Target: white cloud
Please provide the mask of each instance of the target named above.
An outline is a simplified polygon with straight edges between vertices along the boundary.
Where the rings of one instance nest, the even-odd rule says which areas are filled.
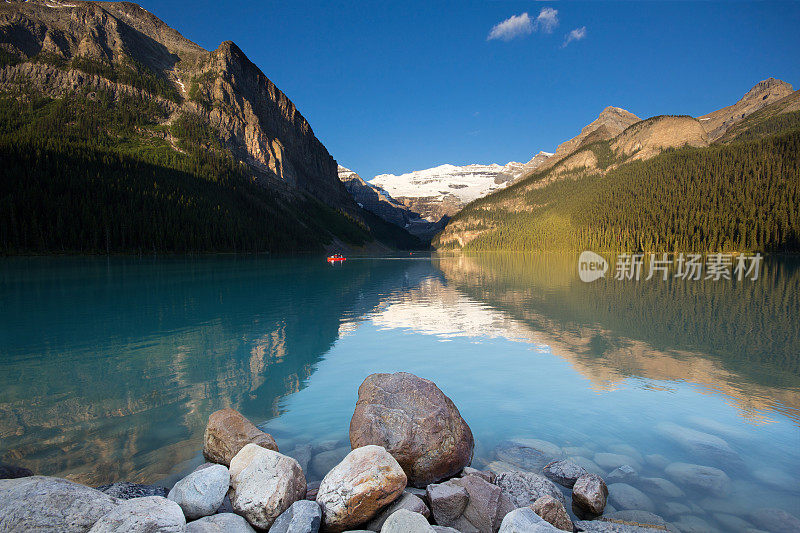
[[[486,40],[502,39],[500,40],[509,41],[514,38],[532,33],[533,29],[533,22],[527,12],[520,15],[515,15],[499,23],[492,28]]]
[[[587,33],[586,26],[574,29],[566,35],[562,48],[565,47],[572,42],[581,40],[585,38]]]
[[[547,33],[552,33],[554,29],[558,26],[558,11],[553,8],[546,7],[542,9],[537,17],[534,25],[534,29]]]

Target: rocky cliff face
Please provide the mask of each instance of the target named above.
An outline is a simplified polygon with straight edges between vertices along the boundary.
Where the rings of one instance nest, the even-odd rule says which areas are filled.
[[[709,140],[713,142],[724,136],[727,131],[753,113],[794,93],[791,85],[783,81],[771,77],[758,83],[747,92],[736,104],[728,106],[698,118],[708,135]]]
[[[196,113],[218,130],[222,141],[235,157],[248,165],[256,178],[287,193],[298,192],[306,193],[334,207],[355,210],[356,206],[337,177],[336,163],[291,101],[231,42],[224,42],[214,52],[209,52],[188,40],[144,9],[128,2],[67,2],[30,0],[0,3],[0,48],[5,58],[0,75],[0,90],[9,91],[33,87],[50,96],[59,96],[72,92],[102,88],[115,93],[135,92],[161,101],[171,112],[170,121],[182,113]]]

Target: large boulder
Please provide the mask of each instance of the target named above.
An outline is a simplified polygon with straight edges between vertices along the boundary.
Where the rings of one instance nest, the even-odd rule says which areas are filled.
[[[572,488],[577,479],[588,472],[581,466],[569,460],[552,461],[543,467],[543,474],[553,481],[567,488]]]
[[[531,507],[535,513],[557,528],[562,530],[572,532],[573,530],[573,524],[567,512],[563,503],[557,499],[548,495],[537,499]]]
[[[117,507],[119,501],[96,489],[62,479],[42,476],[31,476],[0,481],[0,531],[58,531],[63,533],[88,531],[96,521]]]
[[[427,519],[430,515],[430,511],[424,501],[417,496],[408,492],[404,492],[401,496],[391,504],[383,510],[365,526],[366,529],[378,532],[389,517],[398,510],[403,509],[421,514]]]
[[[407,482],[406,474],[392,455],[380,446],[368,445],[355,449],[327,474],[320,485],[317,495],[317,501],[323,508],[323,526],[326,531],[343,531],[364,523],[373,518],[382,507],[391,503],[402,494]]]
[[[613,483],[608,486],[609,496],[612,503],[620,510],[639,510],[655,512],[655,505],[651,498],[631,485],[624,483]]]
[[[388,517],[383,526],[380,533],[434,533],[435,530],[421,514],[405,509],[401,509],[396,511]]]
[[[98,486],[97,489],[112,497],[124,500],[149,496],[156,496],[167,497],[169,492],[167,488],[159,485],[150,485],[127,482],[115,482],[115,483]]]
[[[255,533],[255,531],[243,517],[233,513],[221,513],[210,516],[188,523],[186,529],[186,533]]]
[[[559,500],[562,504],[566,503],[563,493],[552,481],[541,475],[530,472],[513,471],[511,472],[504,472],[497,476],[496,483],[508,496],[514,504],[515,507],[522,507],[531,505],[538,499],[544,496],[551,496]]]
[[[252,443],[272,451],[279,451],[277,445],[271,435],[260,430],[236,410],[231,408],[227,408],[215,412],[210,415],[205,431],[203,454],[208,461],[229,466],[232,458],[247,444]]]
[[[599,475],[590,473],[580,477],[573,486],[572,501],[575,506],[583,511],[592,515],[601,515],[605,508],[609,491],[604,481]]]
[[[160,496],[150,496],[126,500],[96,521],[89,533],[184,533],[186,526],[186,520],[181,509],[175,502]]]
[[[168,498],[179,505],[187,519],[192,520],[213,514],[222,504],[230,484],[230,476],[227,466],[215,464],[208,467],[197,470],[177,482],[169,493]]]
[[[314,501],[304,500],[293,503],[291,507],[279,516],[275,521],[270,529],[270,533],[317,533],[320,529],[322,517],[322,511],[320,505]]]
[[[499,533],[561,533],[561,531],[543,519],[538,515],[529,507],[524,507],[513,510],[504,517],[499,528]]]
[[[233,458],[230,463],[230,489],[228,494],[234,511],[243,516],[256,528],[268,529],[279,515],[285,511],[295,502],[304,498],[306,491],[306,479],[297,461],[279,453],[251,443],[244,446]]]
[[[350,439],[352,448],[373,445],[383,446],[396,459],[406,473],[410,484],[421,487],[455,475],[472,461],[474,442],[472,432],[454,404],[433,382],[408,373],[392,374],[373,374],[367,377],[358,389],[358,398],[353,416],[350,423]]]
[[[721,470],[713,467],[686,463],[672,463],[666,467],[665,472],[675,483],[700,490],[718,496],[726,496],[730,490],[731,481],[727,474]]]

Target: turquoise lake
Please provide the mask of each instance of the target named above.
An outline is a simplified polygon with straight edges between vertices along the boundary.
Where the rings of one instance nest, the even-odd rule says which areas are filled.
[[[349,422],[360,384],[369,373],[407,371],[432,380],[454,401],[476,436],[474,467],[508,467],[496,450],[505,440],[541,439],[561,448],[559,453],[607,475],[621,455],[644,478],[665,478],[679,486],[680,494],[665,496],[640,479],[626,482],[647,494],[655,513],[687,530],[736,531],[754,527],[749,512],[774,507],[800,517],[800,259],[766,257],[758,280],[579,281],[576,256],[489,254],[455,257],[353,258],[335,267],[318,258],[201,257],[193,258],[0,258],[0,460],[93,485],[122,480],[152,483],[171,479],[200,463],[204,426],[211,411],[233,406],[273,436],[286,454],[310,444],[314,454],[307,471],[309,480],[319,479],[328,463],[347,451]],[[721,469],[728,477],[724,492],[711,494],[674,475],[671,463],[697,464]],[[693,518],[679,522],[683,505]]]

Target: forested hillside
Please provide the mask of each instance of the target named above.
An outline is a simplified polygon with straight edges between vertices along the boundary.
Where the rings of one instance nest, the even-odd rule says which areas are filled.
[[[473,202],[455,216],[448,226],[434,241],[434,246],[441,249],[463,248],[469,250],[523,250],[690,251],[800,251],[800,112],[770,112],[768,107],[738,125],[739,137],[732,133],[719,143],[706,147],[669,148],[653,158],[619,163],[620,151],[613,149],[614,142],[603,141],[589,146],[592,166],[555,167],[533,175],[504,190]]]

